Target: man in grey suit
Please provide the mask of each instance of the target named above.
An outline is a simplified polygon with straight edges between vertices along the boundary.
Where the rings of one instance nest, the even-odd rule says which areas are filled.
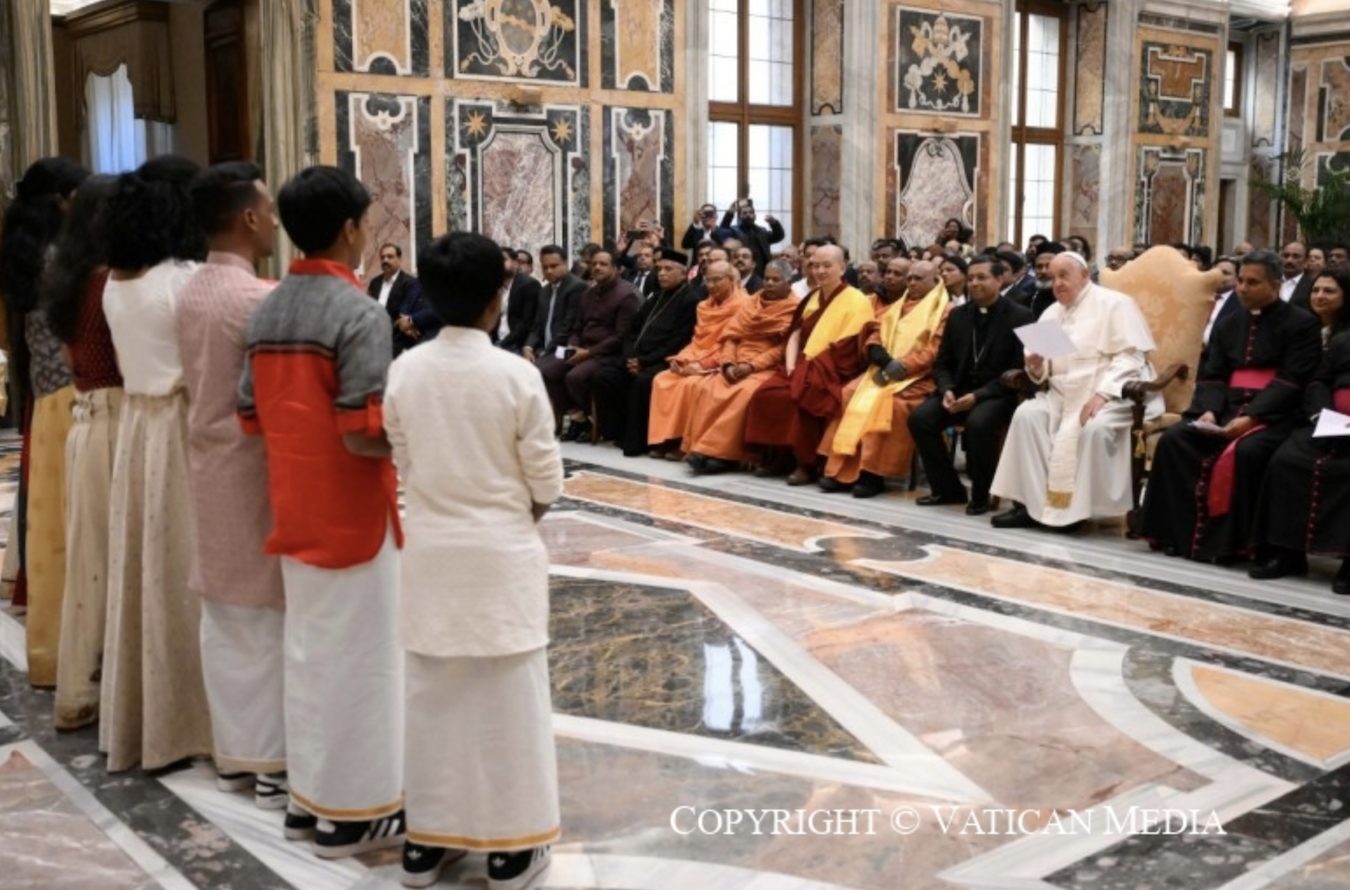
[[[522,350],[522,355],[531,361],[555,355],[558,347],[565,347],[576,325],[581,294],[586,290],[587,283],[569,272],[565,251],[559,245],[549,245],[542,248],[539,253],[541,268],[545,281],[541,290],[533,327]]]

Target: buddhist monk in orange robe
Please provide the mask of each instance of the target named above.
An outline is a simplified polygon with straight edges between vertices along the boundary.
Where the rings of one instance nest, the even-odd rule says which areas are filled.
[[[868,325],[862,348],[870,369],[844,389],[845,411],[828,426],[818,448],[827,459],[820,487],[827,492],[853,491],[855,497],[871,497],[883,492],[886,477],[906,477],[911,470],[915,446],[908,428],[908,415],[936,390],[932,373],[951,302],[934,262],[920,261],[911,265],[906,298],[888,307],[879,320]]]
[[[870,296],[874,309],[876,320],[880,318],[893,303],[905,297],[908,287],[908,277],[911,261],[906,257],[896,257],[887,261],[881,269],[875,292]]]
[[[729,470],[752,456],[743,444],[748,404],[762,383],[776,374],[782,365],[789,332],[796,314],[798,301],[791,289],[791,267],[786,261],[774,260],[766,267],[762,290],[742,304],[737,314],[726,327],[719,342],[718,373],[699,379],[683,436],[683,450],[688,454],[687,461],[696,474],[710,474]]]
[[[669,358],[669,369],[656,375],[653,381],[648,426],[648,443],[656,450],[667,450],[668,446],[677,448],[687,426],[695,395],[701,383],[720,372],[720,343],[723,332],[749,298],[741,286],[739,273],[730,263],[719,261],[710,264],[704,276],[709,295],[698,304],[693,339],[679,352]]]
[[[818,287],[803,300],[787,344],[783,370],[764,382],[751,400],[747,412],[745,444],[752,447],[790,449],[797,467],[788,478],[789,485],[805,485],[816,478],[817,447],[827,423],[843,410],[842,387],[864,368],[856,338],[864,325],[875,316],[870,300],[843,280],[845,264],[843,250],[836,245],[824,245],[810,256]]]

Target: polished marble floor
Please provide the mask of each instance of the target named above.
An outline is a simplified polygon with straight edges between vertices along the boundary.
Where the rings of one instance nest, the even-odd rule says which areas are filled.
[[[1327,565],[1311,579],[1257,584],[1240,572],[1167,560],[1106,525],[1072,536],[995,529],[954,509],[918,509],[901,489],[867,502],[738,475],[695,480],[681,465],[622,457],[613,449],[569,444],[567,496],[542,525],[553,562],[552,677],[565,834],[544,888],[686,888],[1260,888],[1350,888],[1350,603],[1329,595]],[[50,726],[51,696],[25,683],[21,616],[0,607],[0,887],[376,888],[397,886],[397,856],[387,853],[327,864],[280,838],[279,816],[217,789],[205,763],[159,775],[106,775],[91,731],[57,735]],[[484,887],[482,857],[471,857],[444,878],[444,887]],[[12,448],[0,442],[0,473],[13,472]],[[12,483],[0,484],[0,510],[12,503]]]

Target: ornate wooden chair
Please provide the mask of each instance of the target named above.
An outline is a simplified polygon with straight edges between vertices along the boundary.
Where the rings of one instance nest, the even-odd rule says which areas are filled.
[[[1154,448],[1163,431],[1178,423],[1191,400],[1203,345],[1203,332],[1213,308],[1215,292],[1223,276],[1216,270],[1201,272],[1174,248],[1156,245],[1118,271],[1104,270],[1100,275],[1101,285],[1132,295],[1145,318],[1157,344],[1150,358],[1157,375],[1155,380],[1127,385],[1124,395],[1133,402],[1132,445],[1132,485],[1134,510],[1128,519],[1132,534]],[[1165,403],[1164,414],[1154,419],[1145,420],[1145,404],[1154,393],[1161,393]]]

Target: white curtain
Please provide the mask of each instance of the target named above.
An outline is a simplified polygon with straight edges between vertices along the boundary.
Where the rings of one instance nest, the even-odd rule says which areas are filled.
[[[115,174],[133,169],[149,158],[172,152],[174,148],[174,128],[173,124],[135,119],[132,87],[125,65],[120,65],[111,76],[102,77],[90,73],[85,87],[85,137],[86,163],[94,173]]]

